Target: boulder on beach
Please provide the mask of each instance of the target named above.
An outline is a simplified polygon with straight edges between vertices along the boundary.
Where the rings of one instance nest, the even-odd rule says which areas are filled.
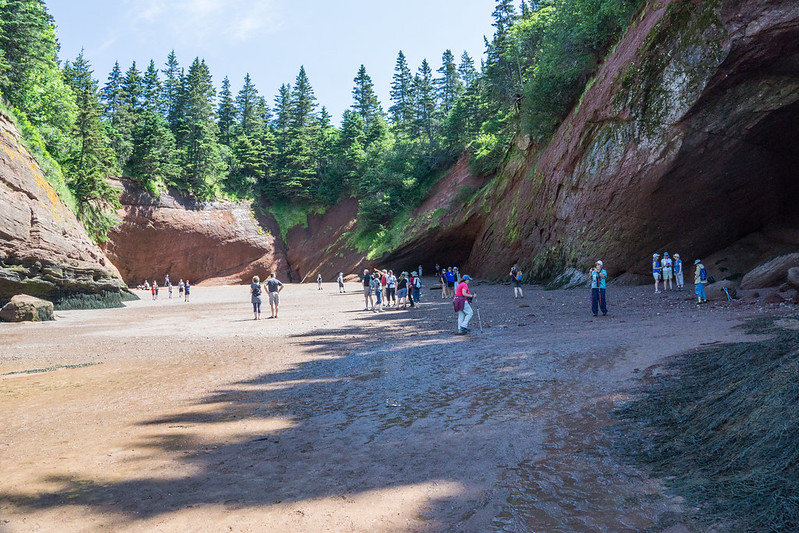
[[[0,310],[0,320],[8,322],[41,321],[45,321],[54,320],[54,306],[52,302],[44,300],[28,295],[16,295],[4,306]]]
[[[799,267],[799,253],[792,253],[776,257],[766,262],[753,269],[743,277],[741,284],[741,288],[745,290],[777,286],[786,280],[787,274],[790,269],[795,267]]]
[[[727,300],[727,295],[724,291],[725,287],[732,298],[737,298],[737,285],[735,282],[728,280],[723,280],[706,286],[706,294],[708,299],[713,300]]]
[[[799,291],[799,267],[793,267],[788,270],[787,277],[788,284]]]
[[[572,267],[568,267],[561,274],[557,276],[544,286],[547,290],[561,289],[570,289],[585,286],[589,278],[588,274],[580,271]]]

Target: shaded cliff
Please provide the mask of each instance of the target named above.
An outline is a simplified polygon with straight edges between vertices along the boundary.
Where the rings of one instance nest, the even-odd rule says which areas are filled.
[[[280,243],[268,229],[263,229],[253,215],[249,205],[231,202],[202,202],[186,198],[173,191],[161,194],[158,199],[145,192],[129,180],[124,179],[114,183],[122,190],[120,215],[121,223],[111,230],[105,251],[129,284],[138,284],[146,280],[162,280],[167,273],[175,281],[181,278],[196,282],[213,279],[214,283],[234,283],[247,282],[253,276],[275,271],[285,279],[290,279],[286,259]]]
[[[132,297],[127,291],[118,271],[93,242],[69,208],[60,200],[55,190],[44,178],[35,159],[21,143],[19,132],[8,116],[0,112],[0,302],[5,302],[18,293],[33,295],[52,301],[58,306],[82,307],[120,304],[121,300]]]

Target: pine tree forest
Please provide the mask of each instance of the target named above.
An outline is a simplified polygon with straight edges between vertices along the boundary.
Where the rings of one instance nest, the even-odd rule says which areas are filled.
[[[485,40],[485,58],[480,60],[449,50],[411,66],[401,50],[397,54],[389,102],[380,102],[365,64],[353,72],[352,105],[336,123],[313,93],[313,74],[300,65],[296,77],[280,86],[273,95],[256,86],[249,75],[238,81],[211,72],[203,58],[178,58],[173,51],[143,64],[115,65],[109,74],[96,73],[82,53],[74,58],[60,58],[55,25],[43,0],[0,0],[0,104],[13,116],[46,175],[64,200],[72,206],[94,238],[101,241],[115,221],[113,213],[118,201],[106,178],[128,176],[154,195],[169,187],[200,200],[224,198],[256,200],[268,206],[287,202],[324,208],[349,195],[359,199],[359,224],[364,232],[388,227],[396,217],[418,205],[437,178],[460,157],[469,153],[474,171],[487,175],[499,169],[513,136],[522,131],[538,143],[546,139],[569,112],[609,48],[629,24],[642,0],[497,0],[492,14],[494,34]]]

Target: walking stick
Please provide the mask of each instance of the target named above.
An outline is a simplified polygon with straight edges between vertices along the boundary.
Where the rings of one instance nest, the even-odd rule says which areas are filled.
[[[475,308],[477,312],[478,320],[480,331],[481,334],[483,334],[483,328],[480,311],[479,307],[475,301]]]

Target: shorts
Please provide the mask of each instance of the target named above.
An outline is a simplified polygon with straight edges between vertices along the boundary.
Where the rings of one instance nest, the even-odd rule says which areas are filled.
[[[452,288],[454,288],[454,281],[447,281],[447,287]]]
[[[653,276],[656,281],[661,279],[661,276],[659,272],[653,272]]]
[[[681,287],[684,285],[684,277],[683,272],[676,272],[675,275],[676,284]]]
[[[663,271],[663,280],[669,280],[673,279],[673,273],[671,268],[664,268]]]
[[[402,288],[397,290],[397,298],[401,298],[400,299],[408,297],[407,296],[407,288]]]
[[[372,293],[372,289],[369,287],[364,287],[364,292],[363,290],[364,296],[370,296]]]
[[[269,300],[270,305],[279,305],[279,300],[280,300],[279,296],[279,292],[268,292]]]
[[[395,300],[396,298],[396,288],[394,287],[388,287],[386,290],[386,296],[387,300]]]
[[[522,282],[517,280],[513,280],[513,284],[514,288],[521,288],[522,286]]]

